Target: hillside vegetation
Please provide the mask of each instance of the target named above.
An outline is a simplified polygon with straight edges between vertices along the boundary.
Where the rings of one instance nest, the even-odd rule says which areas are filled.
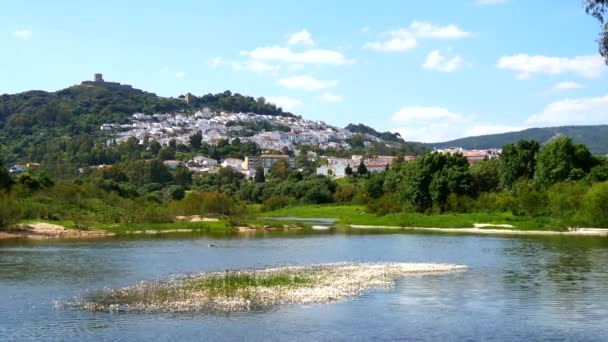
[[[608,125],[595,125],[591,126],[567,126],[557,127],[535,128],[527,129],[522,131],[463,138],[445,142],[424,144],[431,148],[462,147],[466,149],[476,149],[499,148],[505,145],[514,143],[522,139],[534,140],[538,141],[543,145],[555,138],[559,136],[564,136],[572,138],[574,142],[586,145],[592,153],[599,154],[608,154]]]

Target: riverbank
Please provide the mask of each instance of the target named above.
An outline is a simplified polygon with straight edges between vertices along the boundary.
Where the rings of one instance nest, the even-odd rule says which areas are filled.
[[[115,236],[115,233],[103,230],[85,230],[69,229],[60,225],[43,222],[35,222],[29,223],[19,224],[9,230],[0,232],[0,239],[17,239],[21,238],[34,239],[88,239],[101,238]]]
[[[270,218],[285,217],[316,218],[331,218],[336,219],[335,224],[343,226],[355,225],[422,228],[475,228],[476,224],[483,223],[494,228],[505,228],[514,230],[551,231],[568,231],[568,227],[561,222],[550,217],[537,217],[515,216],[509,212],[488,213],[482,212],[470,213],[428,214],[406,212],[394,213],[380,216],[368,211],[366,207],[361,205],[341,205],[329,204],[327,205],[305,205],[288,207],[264,213],[263,215]]]
[[[608,236],[608,229],[590,228],[578,228],[565,231],[537,230],[520,230],[505,228],[500,226],[496,227],[491,225],[482,224],[483,228],[476,227],[472,228],[449,228],[427,227],[411,227],[389,226],[354,225],[348,225],[349,228],[360,230],[386,230],[410,232],[440,233],[449,234],[462,234],[485,235],[552,235],[575,236]]]

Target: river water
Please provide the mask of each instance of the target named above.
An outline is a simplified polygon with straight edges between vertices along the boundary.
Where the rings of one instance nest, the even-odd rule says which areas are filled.
[[[135,341],[302,340],[362,341],[379,340],[449,341],[453,340],[510,341],[551,340],[608,341],[608,239],[595,237],[508,237],[396,234],[366,234],[348,235],[329,232],[324,234],[282,234],[259,236],[192,236],[134,239],[113,239],[90,242],[0,242],[0,341],[54,340],[69,341]],[[91,291],[127,285],[144,280],[166,279],[172,276],[206,271],[335,262],[343,261],[435,262],[467,265],[468,271],[402,278],[394,288],[370,291],[361,296],[330,304],[292,305],[259,312],[223,314],[117,313],[89,312],[57,305]]]

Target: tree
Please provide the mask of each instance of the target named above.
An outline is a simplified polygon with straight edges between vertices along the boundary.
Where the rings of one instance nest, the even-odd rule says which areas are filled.
[[[0,164],[0,192],[3,191],[9,191],[13,183],[13,180],[9,172],[4,166]]]
[[[345,171],[345,174],[349,176],[352,176],[353,172],[352,168],[351,168],[350,164],[347,164],[347,165],[344,171]]]
[[[396,197],[403,203],[410,203],[418,212],[423,212],[436,206],[443,211],[450,193],[461,195],[470,195],[472,190],[472,180],[467,159],[460,154],[452,155],[446,155],[438,153],[430,153],[410,162],[404,163],[398,169],[401,176],[389,175],[395,171],[390,171],[385,182],[385,188],[389,190],[395,189]]]
[[[154,140],[149,144],[149,150],[152,154],[154,157],[158,156],[159,151],[163,148],[162,147],[160,143],[158,141]]]
[[[499,172],[501,187],[509,190],[515,182],[520,178],[529,179],[533,179],[536,165],[536,156],[540,148],[540,144],[534,140],[520,140],[515,144],[511,144],[504,146],[500,157]]]
[[[368,173],[368,172],[367,168],[363,162],[364,161],[361,161],[357,168],[357,173],[360,175],[364,175]]]
[[[254,182],[259,183],[264,183],[266,179],[265,178],[264,172],[264,168],[260,166],[260,167],[257,168],[256,171],[254,178]]]
[[[278,159],[272,166],[269,171],[269,174],[270,178],[276,178],[284,180],[287,179],[291,171],[289,167],[289,165],[286,159]]]
[[[590,190],[585,195],[582,200],[581,215],[586,224],[596,227],[608,227],[608,182],[594,184]]]
[[[203,131],[199,130],[194,134],[189,137],[189,139],[190,147],[194,150],[198,150],[201,148],[202,144],[202,132]]]
[[[367,195],[371,198],[376,199],[381,197],[384,193],[384,185],[385,173],[377,173],[373,174],[366,184],[366,189]]]
[[[500,163],[498,159],[490,159],[477,162],[470,167],[470,171],[473,182],[473,188],[476,195],[486,192],[494,192],[498,190],[500,186],[499,167]]]
[[[175,172],[174,179],[175,184],[185,187],[189,186],[192,182],[192,173],[188,168],[181,166],[183,167],[178,167]]]
[[[541,151],[538,153],[536,171],[534,180],[543,187],[547,187],[558,182],[569,180],[577,180],[582,178],[589,173],[592,167],[598,164],[598,162],[584,145],[574,145],[571,138],[567,137],[561,137],[552,141],[543,147]]]
[[[605,21],[605,15],[608,8],[608,0],[585,0],[584,2],[585,8],[587,13],[590,14],[600,21],[603,26],[598,38],[598,42],[599,50],[600,54],[604,57],[605,62],[608,64],[608,22]]]

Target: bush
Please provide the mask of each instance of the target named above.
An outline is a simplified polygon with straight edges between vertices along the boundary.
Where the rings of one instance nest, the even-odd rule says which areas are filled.
[[[164,191],[164,196],[165,200],[180,200],[184,198],[185,196],[185,191],[183,187],[182,186],[172,185],[173,186],[168,186]]]
[[[352,201],[354,197],[356,192],[354,187],[352,186],[344,186],[339,189],[335,192],[334,197],[335,201],[341,203],[351,202]]]
[[[272,196],[265,200],[262,205],[261,210],[264,211],[270,211],[275,210],[286,207],[294,204],[298,202],[295,198],[287,196],[278,196]]]
[[[590,188],[581,182],[561,182],[553,185],[548,190],[549,205],[552,217],[560,219],[563,222],[569,225],[573,225],[576,214],[580,208],[582,199],[588,190]]]
[[[17,222],[20,217],[20,212],[18,208],[14,204],[9,194],[0,193],[0,230],[7,228],[13,224]]]
[[[582,199],[580,214],[579,218],[586,224],[595,227],[608,228],[608,182],[594,184],[588,192],[587,192]]]
[[[446,207],[446,211],[462,213],[467,213],[475,211],[477,204],[475,200],[469,196],[465,195],[458,195],[453,193],[448,196]]]
[[[192,192],[182,200],[178,202],[172,202],[170,206],[174,212],[183,215],[199,215],[208,214],[231,215],[236,215],[244,213],[244,207],[235,199],[233,197],[223,193],[217,192]]]
[[[370,200],[367,205],[368,210],[375,213],[380,216],[385,215],[390,213],[394,213],[401,212],[402,209],[398,202],[394,197],[392,193],[386,193],[381,197],[374,200]]]

